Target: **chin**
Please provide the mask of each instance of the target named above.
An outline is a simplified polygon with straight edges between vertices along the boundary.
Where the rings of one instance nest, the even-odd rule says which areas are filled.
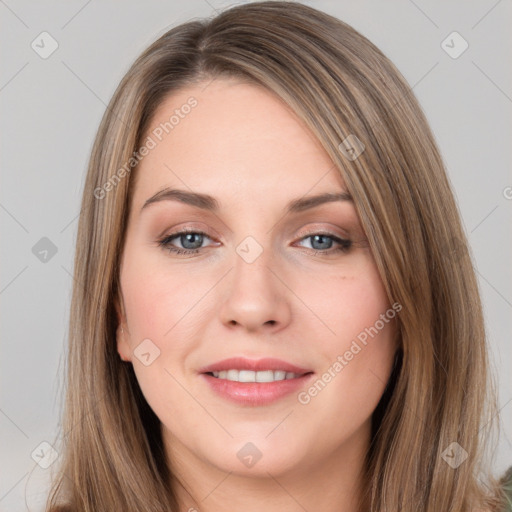
[[[260,437],[254,435],[235,438],[228,441],[222,440],[215,451],[215,458],[214,453],[210,450],[207,456],[211,463],[223,471],[243,476],[262,477],[268,478],[269,474],[276,477],[291,471],[300,466],[305,456],[301,451],[307,443],[291,443],[278,436],[273,440],[269,437],[265,438],[268,434],[268,429],[265,434]]]

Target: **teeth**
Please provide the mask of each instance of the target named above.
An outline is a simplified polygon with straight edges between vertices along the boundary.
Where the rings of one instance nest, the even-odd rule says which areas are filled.
[[[230,374],[229,376],[232,380],[236,380],[240,382],[255,382],[256,380],[256,372],[252,371],[245,370],[241,370],[238,372],[236,370],[229,370]],[[238,373],[238,376],[236,374]]]
[[[238,371],[236,370],[229,370],[226,372],[226,376],[224,378],[231,380],[234,380],[238,379]],[[224,373],[223,371],[222,373]]]
[[[259,382],[261,383],[279,381],[291,379],[299,377],[299,375],[292,372],[288,372],[281,370],[271,371],[273,370],[256,371],[231,369],[226,371],[212,372],[213,376],[217,378],[238,382]]]
[[[274,374],[274,372],[270,370],[266,371],[261,371],[255,372],[255,378],[256,382],[272,382],[276,380]]]

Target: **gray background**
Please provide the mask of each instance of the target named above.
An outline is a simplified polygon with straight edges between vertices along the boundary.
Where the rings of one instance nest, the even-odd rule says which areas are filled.
[[[195,17],[209,16],[234,2],[195,0],[186,2],[151,1],[74,0],[65,2],[0,0],[2,65],[0,81],[2,166],[0,207],[1,249],[0,299],[2,304],[2,336],[0,421],[1,443],[0,511],[41,510],[51,469],[42,469],[30,456],[43,441],[54,441],[60,413],[63,363],[72,280],[71,273],[80,197],[88,157],[100,119],[117,84],[139,52],[171,27]],[[426,112],[444,157],[453,184],[478,271],[494,365],[498,381],[503,432],[493,468],[497,475],[512,464],[512,398],[511,345],[512,291],[511,266],[512,186],[511,165],[512,51],[510,32],[512,9],[510,0],[454,1],[363,1],[357,2],[320,0],[306,2],[353,25],[386,53],[409,81]],[[58,50],[43,60],[30,45],[45,30],[58,42]],[[469,48],[454,60],[440,44],[455,30],[469,43]],[[46,236],[58,250],[42,261],[33,247]]]

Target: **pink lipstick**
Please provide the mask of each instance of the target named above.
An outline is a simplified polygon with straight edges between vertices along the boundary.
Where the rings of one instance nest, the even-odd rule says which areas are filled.
[[[313,371],[278,359],[268,358],[253,360],[242,357],[236,357],[226,359],[200,369],[199,373],[213,391],[223,397],[240,405],[267,405],[301,389],[312,377]]]

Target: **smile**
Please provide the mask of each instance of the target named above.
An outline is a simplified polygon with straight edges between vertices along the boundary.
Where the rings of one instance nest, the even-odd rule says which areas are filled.
[[[207,388],[217,396],[229,402],[244,406],[264,406],[294,395],[306,386],[315,373],[311,370],[279,359],[267,358],[255,360],[241,356],[223,360],[200,369],[199,376],[207,383]]]
[[[214,378],[225,379],[230,381],[246,383],[255,383],[253,382],[263,383],[287,380],[299,377],[300,375],[292,372],[288,372],[284,370],[268,370],[258,371],[244,370],[230,369],[228,370],[211,372]]]

